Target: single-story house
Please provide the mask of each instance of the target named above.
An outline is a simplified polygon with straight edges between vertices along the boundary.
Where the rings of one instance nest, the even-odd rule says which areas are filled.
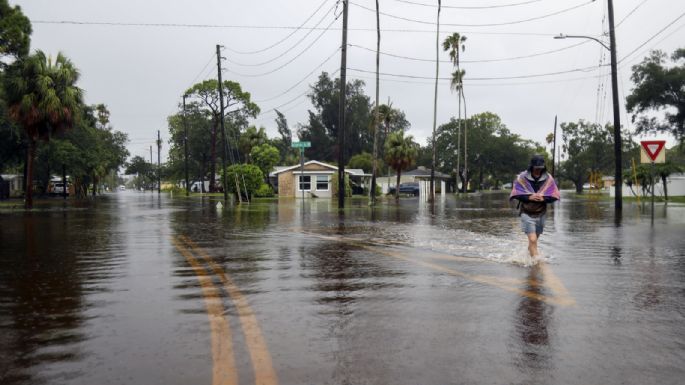
[[[685,173],[680,173],[676,174],[671,174],[667,179],[667,192],[669,197],[678,196],[685,196]],[[622,194],[624,197],[635,196],[635,194],[642,194],[642,189],[635,186],[630,187],[626,184],[625,178],[622,190]],[[664,188],[661,178],[656,178],[655,183],[655,196],[664,196]],[[616,195],[613,187],[609,191],[611,197]]]
[[[334,190],[333,180],[337,177],[338,171],[338,167],[314,160],[311,160],[305,163],[302,172],[300,164],[289,166],[277,166],[269,175],[271,183],[275,187],[279,197],[292,197],[301,198],[304,194],[304,198],[315,197],[330,198],[337,194]],[[345,172],[348,176],[353,187],[363,188],[368,185],[370,178],[370,174],[366,174],[360,169],[345,169]]]
[[[429,191],[430,186],[431,170],[423,166],[420,166],[413,170],[401,173],[400,178],[400,184],[405,183],[418,182],[419,184],[421,195],[427,195]],[[436,171],[435,174],[435,191],[439,193],[444,193],[449,192],[449,182],[454,179],[449,175]],[[397,181],[397,174],[394,174],[376,178],[377,183],[381,188],[382,193],[387,194],[392,186],[394,188]]]

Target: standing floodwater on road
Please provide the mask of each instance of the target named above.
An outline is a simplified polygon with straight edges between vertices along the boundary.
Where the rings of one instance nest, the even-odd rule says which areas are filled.
[[[434,209],[418,198],[405,198],[370,209],[364,201],[349,201],[340,215],[333,200],[283,200],[217,209],[218,200],[177,198],[140,192],[121,192],[103,197],[84,207],[42,206],[32,212],[1,212],[0,238],[0,384],[8,384],[514,384],[679,384],[685,376],[685,205],[657,206],[653,227],[649,211],[625,202],[623,218],[616,221],[611,201],[566,195],[550,210],[540,246],[543,262],[531,265],[518,218],[503,193],[438,199]]]

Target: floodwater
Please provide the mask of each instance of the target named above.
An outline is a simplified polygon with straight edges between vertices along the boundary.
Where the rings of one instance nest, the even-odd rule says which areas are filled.
[[[122,191],[88,204],[64,204],[57,200],[31,213],[0,212],[0,384],[629,384],[682,384],[685,377],[685,205],[657,205],[653,226],[648,208],[625,202],[623,218],[616,219],[609,199],[576,198],[566,193],[550,213],[540,247],[545,261],[532,266],[526,256],[526,240],[505,194],[486,194],[467,198],[441,197],[433,210],[418,198],[407,198],[371,209],[362,201],[351,201],[341,216],[329,200],[272,202],[216,209],[216,200]]]

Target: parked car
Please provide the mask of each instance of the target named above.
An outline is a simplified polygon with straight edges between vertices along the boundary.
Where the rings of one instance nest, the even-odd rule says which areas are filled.
[[[407,183],[401,183],[399,186],[399,193],[402,194],[406,194],[416,196],[420,194],[419,182],[409,182]],[[395,193],[395,187],[393,186],[394,187],[390,187],[389,191],[390,195]]]
[[[50,185],[48,193],[51,195],[62,195],[64,192],[64,184],[61,182],[54,182]],[[67,195],[69,194],[68,190],[68,186],[67,189]]]
[[[123,185],[120,185],[119,187],[119,191],[125,191],[126,189],[127,188]]]

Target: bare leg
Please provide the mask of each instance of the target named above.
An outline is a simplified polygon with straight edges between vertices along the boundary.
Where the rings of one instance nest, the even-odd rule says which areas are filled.
[[[528,248],[531,257],[536,257],[539,255],[537,245],[538,235],[535,233],[529,233],[528,235],[527,233],[529,243]]]

